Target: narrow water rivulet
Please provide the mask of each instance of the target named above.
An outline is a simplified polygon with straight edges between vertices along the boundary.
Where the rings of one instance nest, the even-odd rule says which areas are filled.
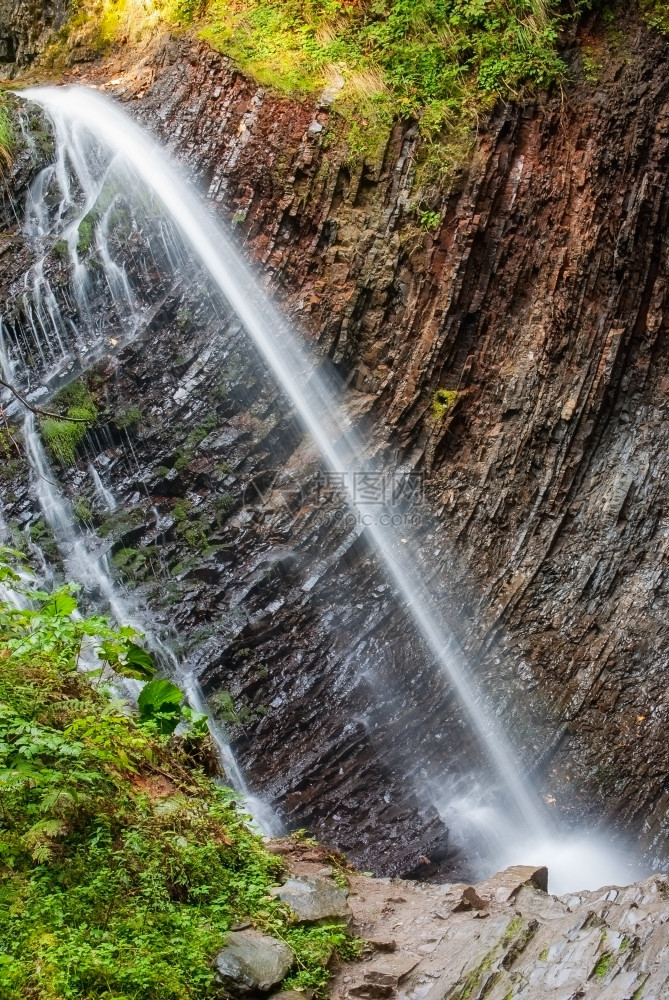
[[[145,636],[148,645],[158,660],[171,672],[182,687],[192,708],[204,714],[209,714],[197,681],[182,665],[169,647],[151,627],[139,609],[132,609],[112,579],[107,556],[90,552],[83,535],[77,530],[73,513],[57,484],[55,477],[36,429],[33,414],[28,414],[24,426],[24,439],[34,479],[34,486],[42,513],[53,534],[61,553],[68,577],[81,585],[87,593],[108,607],[119,624],[129,625]],[[209,728],[224,772],[230,784],[243,798],[247,809],[262,832],[269,835],[280,833],[281,825],[270,809],[258,797],[251,795],[223,731],[210,718]],[[108,493],[105,498],[107,502],[114,501]]]
[[[234,246],[159,147],[118,108],[90,90],[41,88],[24,94],[47,110],[54,122],[58,145],[57,173],[65,212],[77,198],[71,193],[72,177],[86,195],[62,234],[71,263],[74,293],[80,313],[86,315],[88,275],[78,256],[79,228],[103,190],[110,154],[122,163],[133,189],[122,196],[144,202],[149,196],[190,246],[245,327],[318,448],[326,467],[334,473],[375,468],[367,446],[341,408],[330,381],[316,373],[314,363],[263,295]],[[485,861],[491,868],[510,860],[552,861],[544,855],[554,853],[554,838],[564,839],[519,764],[511,736],[506,734],[493,707],[482,697],[464,662],[459,658],[434,598],[424,585],[425,571],[413,554],[419,550],[407,529],[400,535],[387,526],[390,512],[381,502],[361,508],[351,492],[346,500],[360,516],[360,524],[434,661],[456,693],[495,776],[490,784],[501,786],[497,801],[485,806],[458,795],[445,785],[428,791],[454,832],[463,814],[462,839],[479,836]],[[85,546],[72,530],[72,516],[53,495],[49,471],[29,417],[26,438],[36,476],[35,485],[42,507],[67,555],[73,575],[89,589],[100,591],[119,620],[128,620],[128,609],[122,606],[101,561],[92,560]],[[99,349],[90,320],[86,338],[63,322],[38,264],[34,270],[34,299],[40,304],[33,322],[34,341],[41,346],[43,368],[48,375],[69,359],[75,344],[82,364]],[[148,303],[139,308],[125,274],[106,249],[104,226],[97,226],[96,237],[109,291],[119,315],[125,317],[118,336],[139,336],[151,309]],[[28,217],[36,239],[43,238],[50,226],[43,203],[49,176],[32,188]],[[576,840],[566,866],[574,887],[585,884],[581,865],[590,866],[592,855]],[[616,857],[604,858],[616,870],[600,880],[622,880]],[[165,248],[179,262],[179,249],[168,241]],[[196,690],[190,693],[196,702],[200,696]]]

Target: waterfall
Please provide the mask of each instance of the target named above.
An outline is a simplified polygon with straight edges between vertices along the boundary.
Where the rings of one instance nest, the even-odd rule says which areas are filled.
[[[78,310],[95,336],[75,334],[79,351],[91,353],[103,336],[89,307],[89,278],[79,256],[79,229],[104,189],[102,221],[95,234],[113,313],[127,335],[138,336],[147,317],[149,303],[137,304],[138,288],[132,288],[123,269],[111,257],[106,236],[113,207],[121,196],[119,184],[108,185],[112,167],[124,176],[122,197],[149,213],[161,205],[170,226],[181,234],[240,320],[321,453],[324,465],[333,473],[348,473],[344,480],[348,502],[436,664],[456,694],[483,751],[504,787],[507,814],[503,834],[486,831],[489,867],[502,861],[541,860],[539,850],[552,851],[548,815],[523,773],[512,746],[494,712],[486,704],[466,666],[453,651],[454,644],[433,596],[424,582],[424,570],[414,554],[419,551],[418,539],[403,527],[402,536],[392,530],[394,510],[383,501],[359,503],[351,474],[375,469],[367,447],[341,408],[332,381],[318,375],[312,358],[270,304],[232,242],[162,149],[112,102],[90,89],[41,87],[23,91],[21,96],[40,104],[52,118],[57,139],[57,161],[32,184],[29,220],[38,241],[48,229],[43,196],[56,176],[63,196],[58,212],[72,274]],[[56,486],[31,418],[26,421],[26,439],[40,503],[73,576],[104,597],[120,621],[133,621],[110,578],[104,558],[91,557]],[[32,277],[40,306],[32,337],[39,342],[39,324],[48,343],[42,362],[44,372],[70,349],[73,333],[44,286],[43,268],[37,264]],[[212,733],[219,743],[232,779],[243,790],[243,778],[233,761],[223,737],[212,723]],[[167,232],[161,250],[175,271],[184,257]],[[195,677],[181,677],[195,708],[205,707]],[[456,798],[444,784],[432,796],[447,815]],[[0,341],[5,359],[13,345],[21,357],[21,340],[9,336]],[[110,508],[114,500],[106,497],[93,466],[90,471],[101,499]],[[84,194],[83,209],[72,194],[71,172]],[[484,816],[485,829],[496,824],[499,813]],[[508,857],[509,845],[523,850],[520,856]]]
[[[72,161],[82,163],[82,129],[88,129],[92,136],[133,168],[137,177],[163,205],[171,221],[181,232],[243,324],[318,447],[326,466],[334,472],[365,470],[365,448],[342,413],[325,380],[313,372],[313,363],[262,293],[226,233],[216,225],[206,209],[157,144],[114,104],[88,88],[44,88],[25,90],[22,96],[41,105],[51,115],[61,142],[67,134],[73,147]],[[421,571],[411,557],[412,543],[399,541],[382,524],[393,513],[382,504],[375,510],[360,505],[350,489],[348,499],[366,526],[366,531],[436,661],[449,679],[492,766],[497,770],[525,828],[539,838],[547,835],[547,822],[540,804],[528,787],[505,733],[484,705],[464,667],[450,651],[451,638],[443,629],[431,596],[421,584]]]

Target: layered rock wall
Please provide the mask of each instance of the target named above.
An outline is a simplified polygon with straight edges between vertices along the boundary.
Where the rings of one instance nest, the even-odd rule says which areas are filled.
[[[668,768],[665,740],[667,624],[664,408],[667,386],[666,334],[669,93],[666,43],[630,21],[624,32],[584,39],[602,55],[598,79],[576,82],[566,94],[499,108],[482,130],[472,162],[430,206],[441,220],[434,232],[421,228],[422,197],[414,177],[421,154],[415,125],[400,122],[393,131],[381,162],[353,163],[341,141],[343,125],[331,108],[271,95],[241,77],[227,61],[198,43],[164,36],[133,65],[116,59],[86,69],[88,81],[105,86],[191,169],[299,330],[336,363],[371,428],[390,425],[398,452],[426,474],[428,504],[441,523],[424,571],[473,666],[497,700],[525,763],[537,765],[541,791],[562,813],[614,818],[661,854]],[[238,509],[251,478],[277,467],[314,468],[315,458],[299,441],[264,374],[232,375],[234,346],[221,349],[233,395],[216,409],[225,431],[203,442],[185,470],[166,479],[159,467],[175,468],[175,447],[212,404],[204,390],[196,406],[186,393],[216,369],[208,345],[212,316],[197,316],[196,332],[179,333],[180,310],[195,305],[188,290],[176,289],[156,315],[148,342],[127,352],[108,372],[109,399],[153,409],[152,423],[130,431],[139,467],[119,461],[109,479],[130,508],[144,489],[156,510],[114,544],[163,547],[171,567],[179,566],[186,545],[170,512],[179,496],[200,507],[211,540],[225,543],[229,555],[203,558],[175,574],[183,600],[176,613],[163,612],[196,647],[192,658],[211,694],[224,688],[241,704],[266,710],[249,718],[234,745],[252,786],[268,795],[291,824],[309,826],[378,871],[408,871],[429,850],[441,854],[443,834],[431,811],[415,801],[415,790],[478,756],[451,695],[434,677],[366,547],[354,534],[324,533],[268,486],[252,517],[223,524],[209,507],[222,481]],[[73,495],[83,488],[83,465],[67,479]],[[450,394],[447,414],[432,405],[438,388]],[[371,656],[385,681],[372,683],[366,671]],[[213,475],[223,457],[232,465],[230,478]],[[213,624],[215,634],[197,643],[192,633]],[[115,461],[119,455],[101,439],[94,448]],[[14,513],[29,518],[27,499],[18,499]],[[321,555],[316,585],[310,559]],[[155,342],[164,356],[157,379]],[[147,595],[158,610],[164,594]],[[241,614],[239,630],[225,616]]]

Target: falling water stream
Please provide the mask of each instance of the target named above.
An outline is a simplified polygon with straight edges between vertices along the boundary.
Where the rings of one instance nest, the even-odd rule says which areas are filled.
[[[29,461],[34,477],[34,486],[43,515],[52,531],[64,561],[68,577],[78,582],[90,593],[98,593],[109,607],[118,622],[130,625],[145,635],[149,646],[160,659],[166,661],[182,686],[190,705],[198,711],[208,714],[200,688],[195,678],[183,669],[172,652],[136,613],[132,612],[113,582],[106,553],[96,558],[89,550],[82,535],[76,529],[74,516],[57,483],[35,425],[34,416],[30,412],[24,422],[24,437]],[[279,824],[271,816],[268,807],[250,794],[242,774],[224,734],[210,718],[209,726],[224,770],[231,784],[247,801],[251,814],[264,832],[271,833]]]
[[[112,102],[90,89],[44,87],[24,91],[22,96],[42,106],[53,120],[58,143],[57,177],[65,200],[72,201],[70,170],[85,193],[84,216],[101,193],[100,149],[106,150],[130,172],[138,197],[148,190],[194,251],[242,323],[317,446],[326,467],[335,472],[353,472],[370,468],[369,451],[343,412],[330,383],[316,372],[314,362],[272,307],[233,244],[161,148]],[[541,802],[523,773],[508,738],[479,693],[463,662],[452,652],[453,645],[432,594],[424,587],[422,569],[413,556],[419,545],[389,529],[393,514],[383,503],[362,508],[351,490],[347,498],[437,665],[457,695],[480,744],[504,788],[498,808],[490,809],[479,825],[470,807],[467,820],[486,843],[489,867],[512,861],[550,861],[555,852],[556,833]],[[40,502],[73,576],[88,587],[101,592],[119,620],[132,621],[107,572],[104,558],[92,559],[75,529],[65,501],[54,492],[53,479],[31,416],[26,420],[26,440]],[[96,235],[113,300],[135,332],[142,322],[123,270],[112,261],[99,226]],[[56,315],[39,267],[34,280],[42,307],[41,325],[52,324],[65,356],[71,335]],[[79,308],[85,314],[87,274],[77,255],[77,220],[65,232]],[[566,864],[570,871],[560,889],[587,883],[593,840],[586,852],[576,840]],[[36,233],[48,229],[38,189],[33,185],[31,215]],[[612,856],[606,873],[611,880],[630,881],[630,874]],[[446,819],[453,820],[452,804],[443,789],[433,796]],[[203,707],[201,694],[192,676],[189,696],[195,707]],[[228,756],[230,752],[221,733],[215,733]],[[243,777],[238,773],[232,776],[243,790]],[[556,834],[564,850],[565,837]],[[471,835],[464,823],[463,838]],[[104,498],[110,507],[114,497]]]

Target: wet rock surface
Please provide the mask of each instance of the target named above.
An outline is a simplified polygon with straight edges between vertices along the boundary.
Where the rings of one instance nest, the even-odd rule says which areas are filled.
[[[424,573],[458,642],[497,704],[542,792],[562,815],[605,817],[636,832],[656,856],[664,853],[667,776],[665,659],[669,643],[665,573],[666,350],[668,109],[666,42],[631,30],[595,85],[579,83],[566,106],[556,99],[499,109],[483,130],[474,163],[434,202],[443,222],[433,235],[420,230],[413,207],[417,135],[409,123],[395,127],[382,162],[351,166],[327,111],[271,95],[240,77],[227,61],[199,45],[165,36],[132,67],[93,67],[90,78],[120,99],[192,169],[283,306],[316,347],[333,358],[350,386],[356,415],[394,462],[397,455],[426,474],[426,504],[438,518],[437,532],[425,516]],[[429,663],[357,526],[322,516],[316,457],[237,327],[192,294],[194,280],[169,288],[149,269],[160,294],[142,339],[98,363],[98,400],[108,409],[75,469],[59,474],[73,498],[86,495],[97,527],[123,581],[179,636],[181,654],[198,671],[252,786],[272,801],[288,825],[307,826],[377,873],[426,875],[459,864],[432,804],[447,778],[485,766],[450,691]],[[4,487],[8,518],[21,527],[36,521],[24,471]],[[90,460],[117,498],[119,513],[105,511],[89,477]],[[23,266],[14,252],[2,293],[18,302]],[[458,395],[448,415],[436,418],[431,399],[439,387]]]
[[[382,941],[391,933],[396,945],[392,953],[372,949],[364,961],[343,968],[336,974],[332,996],[340,1000],[356,997],[449,1000],[486,996],[497,1000],[546,1000],[646,997],[659,1000],[669,992],[669,887],[665,877],[656,877],[623,889],[608,886],[597,891],[556,898],[528,884],[519,883],[510,900],[500,901],[493,885],[486,882],[475,885],[477,894],[490,900],[486,913],[459,912],[457,902],[464,887],[418,885],[397,880],[351,880],[351,904],[360,936]]]
[[[271,894],[275,896],[291,907],[300,922],[340,921],[348,924],[352,916],[347,900],[347,890],[339,887],[330,879],[317,876],[303,876],[287,880],[281,887],[271,890]]]
[[[366,944],[361,961],[343,965],[335,973],[331,995],[338,1000],[392,1000],[468,1000],[485,997],[500,1000],[578,1000],[585,998],[662,1000],[669,992],[669,883],[666,876],[656,876],[624,888],[605,887],[592,892],[578,892],[557,897],[545,891],[547,877],[550,891],[550,870],[535,866],[513,866],[474,886],[463,884],[435,885],[397,879],[372,879],[348,872],[349,900],[354,919],[353,929]],[[276,843],[295,875],[324,859],[324,853],[285,841]],[[485,904],[481,907],[462,907],[462,900],[474,896]]]
[[[214,964],[219,978],[224,984],[232,985],[241,992],[260,991],[267,991],[283,979],[293,963],[293,953],[289,947],[276,939],[250,928],[245,930],[231,931],[224,947],[216,957]]]
[[[13,76],[16,69],[32,62],[35,58],[43,53],[45,48],[54,38],[56,31],[64,25],[72,12],[73,5],[69,0],[5,0],[0,0],[0,77]]]

